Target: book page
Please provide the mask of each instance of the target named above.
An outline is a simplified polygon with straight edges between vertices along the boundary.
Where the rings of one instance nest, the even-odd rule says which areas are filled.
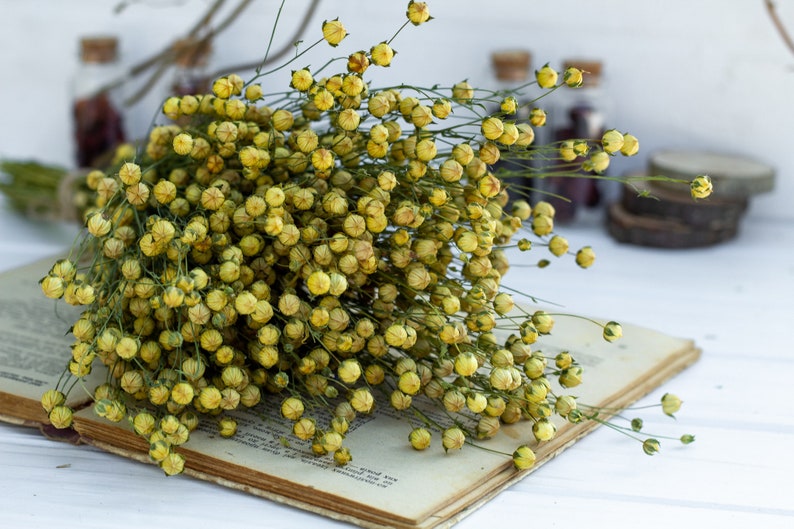
[[[535,442],[529,421],[503,426],[495,438],[476,442],[484,448],[467,445],[461,450],[445,453],[437,432],[430,448],[420,453],[408,446],[408,435],[413,427],[422,425],[419,420],[406,418],[382,403],[373,415],[356,417],[345,440],[354,458],[346,467],[336,467],[329,457],[313,457],[308,443],[290,436],[290,423],[279,417],[280,396],[272,397],[255,409],[236,412],[239,433],[231,439],[220,438],[211,422],[192,434],[184,450],[190,474],[367,527],[441,527],[452,523],[472,507],[527,474],[514,471],[510,455],[521,444],[529,444],[537,454],[537,468],[597,425],[592,421],[574,425],[556,417],[558,435],[548,443]],[[586,370],[582,386],[558,394],[577,394],[581,405],[626,406],[696,359],[698,352],[691,341],[624,324],[624,338],[614,343],[604,342],[599,326],[578,318],[558,318],[552,334],[544,337],[534,346],[550,356],[567,349]],[[102,441],[115,428],[85,411],[78,414],[77,429],[84,435]],[[136,442],[119,436],[109,444],[128,443],[127,449],[134,449]],[[439,414],[441,424],[449,422]],[[421,406],[422,397],[413,400]]]
[[[0,414],[5,420],[44,421],[46,416],[39,403],[42,392],[54,387],[67,365],[72,337],[67,334],[79,314],[79,309],[45,298],[37,283],[47,272],[56,258],[51,258],[0,274],[0,378]],[[86,395],[75,392],[68,404],[74,405]]]

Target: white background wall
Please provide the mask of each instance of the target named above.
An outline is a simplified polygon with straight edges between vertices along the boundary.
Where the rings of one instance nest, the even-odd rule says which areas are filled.
[[[480,87],[496,87],[490,64],[491,51],[518,46],[532,51],[535,69],[547,62],[558,67],[565,58],[575,56],[602,59],[614,106],[614,126],[640,137],[641,154],[620,166],[622,170],[643,170],[649,153],[665,148],[696,148],[749,156],[772,166],[777,172],[776,190],[752,199],[750,215],[794,219],[790,199],[794,194],[794,55],[787,50],[766,13],[763,0],[429,0],[433,20],[426,26],[408,28],[392,43],[398,54],[392,67],[371,77],[374,86],[402,81],[424,85],[453,83],[466,78]],[[0,0],[0,100],[3,104],[0,131],[0,158],[29,158],[70,166],[72,157],[69,114],[70,89],[69,80],[77,65],[79,36],[102,33],[120,35],[124,64],[132,64],[156,52],[194,24],[210,0],[135,0],[119,15],[113,10],[122,0]],[[407,0],[322,0],[303,39],[307,44],[319,38],[321,21],[339,17],[351,34],[335,53],[340,56],[387,39],[402,24]],[[256,0],[244,17],[217,39],[212,63],[215,68],[262,58],[279,0]],[[273,47],[286,43],[310,0],[287,0]],[[128,122],[134,135],[142,135],[157,107],[160,90],[133,110]],[[794,0],[777,0],[779,14],[794,33]],[[274,91],[287,88],[286,72],[266,80],[266,87]],[[322,60],[312,53],[295,64],[318,66]],[[327,46],[318,47],[323,58],[333,54]]]

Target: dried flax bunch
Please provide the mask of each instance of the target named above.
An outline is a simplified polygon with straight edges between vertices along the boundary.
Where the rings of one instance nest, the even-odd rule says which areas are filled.
[[[529,251],[530,239],[510,240],[523,231],[557,257],[570,253],[583,268],[595,259],[589,247],[571,253],[564,238],[552,234],[554,210],[546,203],[515,201],[507,212],[508,193],[492,169],[501,156],[521,161],[543,151],[565,170],[603,172],[612,155],[636,153],[637,139],[612,130],[603,138],[528,149],[544,114],[536,109],[530,123],[516,123],[516,97],[488,92],[482,99],[466,81],[449,88],[370,88],[363,77],[368,67],[389,67],[395,52],[387,41],[348,56],[346,72],[321,77],[307,68],[292,72],[290,91],[265,98],[257,77],[247,83],[234,74],[216,80],[211,94],[167,99],[163,114],[184,124],[154,126],[143,153],[127,152],[127,161],[105,171],[93,170],[86,178],[96,203],[85,214],[86,236],[67,259],[57,261],[40,285],[47,296],[86,308],[71,330],[75,339],[66,377],[41,399],[55,427],[69,427],[73,411],[64,406],[64,394],[98,365],[107,370],[107,382],[92,390],[95,413],[112,421],[128,420],[150,446],[150,455],[168,475],[181,472],[185,461],[178,449],[201,421],[216,421],[221,436],[234,436],[237,424],[230,412],[241,407],[276,406],[316,455],[330,454],[339,465],[352,459],[343,439],[354,416],[372,412],[377,396],[413,418],[409,441],[415,449],[427,448],[435,431],[446,451],[495,435],[502,425],[530,419],[536,439],[545,442],[555,436],[554,413],[575,422],[596,417],[578,409],[574,396],[552,394],[549,379],[554,376],[565,389],[580,383],[582,370],[566,353],[549,359],[531,345],[554,326],[551,314],[520,310],[501,281],[509,268],[504,249],[512,244]],[[570,68],[559,83],[556,71],[544,66],[532,86],[542,92],[580,84],[582,72]],[[417,399],[434,402],[449,415],[449,424],[437,424],[415,409]],[[325,21],[322,41],[336,47],[347,34],[342,22]],[[405,27],[430,20],[426,3],[410,1]],[[530,468],[535,454],[524,444],[512,456],[517,468]],[[602,329],[605,340],[620,337],[620,326],[612,321]],[[709,180],[700,178],[692,191],[705,196]],[[511,330],[501,342],[494,333],[497,327]],[[670,395],[665,411],[676,411],[678,402]],[[494,101],[501,109],[493,115],[483,109]],[[331,418],[319,422],[317,410],[328,410]]]

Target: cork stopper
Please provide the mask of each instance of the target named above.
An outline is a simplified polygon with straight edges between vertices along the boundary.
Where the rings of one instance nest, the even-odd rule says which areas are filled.
[[[495,71],[496,79],[503,81],[517,82],[524,81],[528,77],[531,60],[531,55],[528,51],[522,50],[504,50],[491,53],[492,63]]]
[[[117,60],[118,48],[118,39],[115,37],[88,37],[80,39],[80,57],[83,63],[109,63]]]
[[[187,38],[176,41],[173,46],[175,64],[182,67],[189,68],[205,67],[208,62],[209,56],[211,52],[211,44],[209,40]]]

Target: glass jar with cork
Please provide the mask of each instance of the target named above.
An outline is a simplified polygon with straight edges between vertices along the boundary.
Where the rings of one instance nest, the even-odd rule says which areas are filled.
[[[75,143],[75,159],[77,166],[82,168],[93,167],[116,146],[125,140],[124,122],[121,110],[122,106],[120,91],[116,86],[123,77],[123,71],[118,60],[118,38],[110,36],[104,37],[86,37],[80,40],[80,61],[73,82],[73,131]]]

